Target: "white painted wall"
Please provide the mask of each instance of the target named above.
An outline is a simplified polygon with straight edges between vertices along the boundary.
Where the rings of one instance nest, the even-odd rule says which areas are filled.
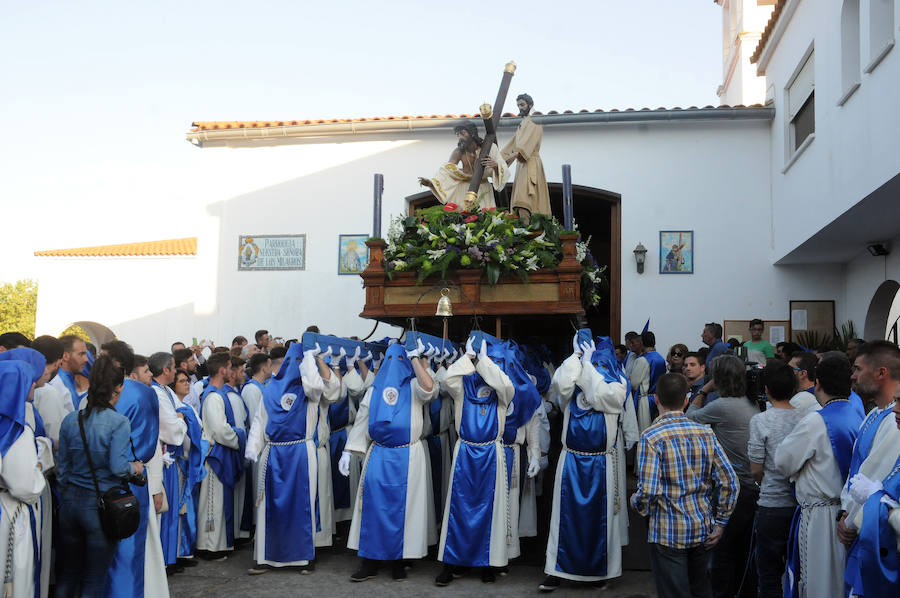
[[[291,338],[313,323],[330,334],[366,336],[373,322],[357,318],[365,300],[359,277],[336,275],[338,234],[371,232],[373,173],[385,175],[383,232],[387,231],[390,216],[405,212],[405,197],[421,191],[415,177],[432,175],[455,143],[451,130],[416,133],[395,142],[370,142],[243,149],[197,148],[192,157],[215,175],[202,217],[197,219],[198,257],[190,260],[45,260],[41,284],[38,331],[54,333],[74,320],[96,320],[145,353],[168,346],[171,340],[209,337],[223,344],[239,333],[249,337],[258,327]],[[769,166],[769,124],[765,121],[684,122],[547,127],[542,152],[549,181],[560,182],[562,163],[572,164],[573,182],[622,194],[622,330],[639,329],[649,316],[661,350],[679,341],[697,349],[703,323],[727,319],[787,319],[789,298],[836,299],[842,311],[844,282],[841,268],[775,267],[770,262],[771,227]],[[237,270],[238,235],[301,233],[307,234],[307,270],[298,272],[246,272]],[[659,230],[695,230],[695,275],[658,275]],[[646,273],[637,275],[632,250],[640,241],[649,249]],[[94,292],[87,281],[117,279],[119,291]],[[375,337],[385,336],[390,330],[382,325]],[[232,180],[239,193],[226,192]],[[512,131],[501,129],[502,142]],[[72,287],[85,290],[73,298]]]
[[[859,336],[863,335],[866,318],[872,298],[879,286],[888,279],[900,282],[900,236],[889,242],[892,252],[889,256],[873,257],[867,252],[861,252],[858,257],[846,265],[846,301],[847,309],[844,315],[844,320],[852,319]],[[894,313],[891,323],[900,314]]]
[[[750,58],[753,54],[775,5],[758,5],[757,0],[722,0],[723,20],[723,82],[717,91],[722,105],[746,105],[761,104],[765,101],[766,79],[757,74],[755,66],[750,63]]]
[[[774,94],[776,116],[771,126],[771,164],[775,230],[773,260],[780,259],[881,185],[900,172],[900,112],[894,99],[900,98],[900,52],[894,47],[871,73],[861,73],[861,86],[841,107],[836,104],[843,94],[841,72],[841,0],[800,1],[783,36],[775,47],[770,61],[764,65],[768,83]],[[815,138],[787,171],[783,172],[791,156],[787,146],[787,116],[785,87],[811,44],[815,45]],[[868,38],[868,0],[861,1],[861,68],[865,68],[870,58]],[[900,14],[900,0],[894,0],[896,14]]]

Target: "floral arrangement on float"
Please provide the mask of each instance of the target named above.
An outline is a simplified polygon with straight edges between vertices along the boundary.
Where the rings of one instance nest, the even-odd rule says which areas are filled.
[[[516,215],[494,208],[466,211],[451,203],[415,211],[415,216],[393,218],[389,229],[384,258],[384,268],[389,279],[397,272],[416,272],[419,284],[434,273],[443,278],[459,269],[480,269],[486,271],[488,283],[493,287],[503,275],[516,275],[527,283],[530,272],[557,267],[562,259],[560,235],[577,234],[577,225],[574,231],[566,231],[555,218],[539,214],[532,215],[529,225],[525,226]],[[576,243],[576,258],[582,266],[582,297],[587,307],[599,305],[606,266],[599,266],[589,251],[590,238]]]

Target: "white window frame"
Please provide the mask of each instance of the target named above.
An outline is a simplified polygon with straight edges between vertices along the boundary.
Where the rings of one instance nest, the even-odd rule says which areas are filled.
[[[860,25],[860,0],[843,0],[841,11],[841,76],[842,94],[837,103],[838,106],[843,106],[861,84],[861,75],[860,56],[861,52]]]
[[[895,45],[895,35],[894,28],[895,20],[893,0],[869,0],[868,30],[869,38],[869,62],[863,72],[871,73]],[[877,32],[882,34],[880,36],[872,35]]]
[[[786,172],[813,141],[815,137],[815,129],[795,150],[794,120],[798,112],[809,98],[815,91],[815,49],[813,41],[804,53],[784,88],[785,138],[785,155],[787,159],[782,173]],[[808,89],[794,89],[795,83],[799,85],[807,85]],[[815,100],[813,100],[813,113],[815,116]],[[808,64],[811,70],[805,70]],[[795,91],[792,99],[792,91]]]

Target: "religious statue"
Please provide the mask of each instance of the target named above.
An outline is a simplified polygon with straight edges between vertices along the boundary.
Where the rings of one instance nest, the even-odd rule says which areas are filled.
[[[551,215],[548,186],[539,152],[542,138],[542,126],[535,123],[530,115],[534,102],[529,94],[520,94],[516,99],[521,121],[514,136],[500,152],[507,165],[517,162],[510,206],[511,211],[515,211],[522,221],[527,224],[530,220],[531,214],[535,213]]]
[[[439,201],[443,204],[453,203],[461,209],[486,208],[495,207],[494,190],[501,191],[506,183],[508,172],[507,163],[502,159],[497,146],[492,141],[487,157],[482,159],[483,172],[477,193],[477,206],[466,201],[466,195],[474,173],[479,170],[476,166],[483,145],[486,141],[480,138],[475,123],[468,121],[464,121],[453,128],[459,142],[447,162],[432,178],[419,177],[419,183],[423,186],[428,187]]]

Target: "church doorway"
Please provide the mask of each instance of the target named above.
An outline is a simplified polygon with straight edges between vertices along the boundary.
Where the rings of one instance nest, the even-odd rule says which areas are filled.
[[[864,338],[869,341],[889,338],[897,343],[898,319],[900,315],[900,283],[893,280],[886,280],[877,289],[870,303],[865,322]]]
[[[79,321],[71,324],[67,329],[73,326],[80,328],[90,337],[90,342],[94,344],[98,349],[102,344],[116,339],[114,332],[104,325],[90,321]]]
[[[583,240],[590,238],[590,251],[600,265],[607,265],[601,304],[586,311],[587,324],[596,335],[609,336],[615,344],[621,341],[621,196],[617,193],[591,187],[573,185],[573,214]],[[409,214],[413,214],[416,209],[425,208],[439,204],[430,191],[406,197],[409,204]],[[562,183],[549,183],[551,210],[558,220],[562,220]],[[507,204],[513,184],[508,183],[497,204]]]

